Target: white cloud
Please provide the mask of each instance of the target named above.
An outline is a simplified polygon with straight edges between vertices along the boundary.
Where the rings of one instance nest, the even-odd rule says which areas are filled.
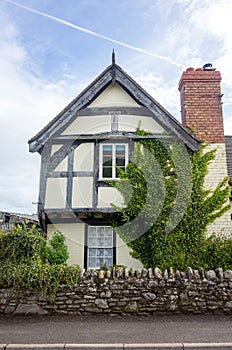
[[[205,63],[209,62],[221,72],[222,76],[222,84],[223,102],[225,121],[225,130],[226,134],[232,134],[232,66],[231,62],[232,52],[232,23],[231,18],[232,8],[232,4],[231,0],[207,0],[203,1],[199,0],[175,0],[170,3],[170,7],[167,13],[170,20],[170,24],[164,32],[159,43],[159,49],[162,51],[169,50],[170,56],[183,63],[187,66],[191,66],[195,68],[202,67]],[[162,1],[159,6],[166,6]],[[175,18],[175,13],[178,16]]]
[[[1,17],[4,29],[0,35],[0,74],[1,78],[0,85],[1,107],[0,112],[1,134],[0,161],[1,161],[0,184],[0,188],[1,210],[28,212],[35,212],[37,208],[31,202],[37,202],[39,185],[38,181],[39,177],[39,156],[34,154],[29,154],[27,141],[51,120],[71,99],[67,97],[72,93],[73,85],[68,85],[68,81],[60,80],[52,83],[41,78],[39,72],[36,75],[30,68],[30,55],[19,41],[17,29],[2,12]]]
[[[140,72],[139,74],[135,74],[134,77],[137,82],[159,103],[163,106],[170,112],[179,120],[180,114],[180,108],[179,93],[176,81],[172,82],[173,81],[166,82],[162,76],[156,73],[152,72]]]
[[[213,1],[197,2],[198,6],[191,11],[190,16],[190,25],[196,30],[201,33],[201,37],[206,46],[207,51],[207,43],[214,38],[214,44],[211,49],[213,53],[209,51],[207,55],[217,57],[212,64],[222,73],[222,91],[224,94],[223,98],[224,122],[225,134],[232,134],[232,67],[231,63],[232,51],[232,23],[231,19],[232,7],[232,2],[228,0],[223,1]]]
[[[214,45],[214,49],[216,54],[218,58],[215,62],[218,66],[223,74],[223,82],[232,86],[232,70],[231,66],[232,44],[232,20],[231,22],[232,5],[231,1],[208,1],[204,2],[201,2],[201,6],[195,8],[190,14],[190,23],[194,30],[198,30],[201,34],[202,40],[207,43],[207,39],[209,40],[213,38],[218,41],[218,46]]]

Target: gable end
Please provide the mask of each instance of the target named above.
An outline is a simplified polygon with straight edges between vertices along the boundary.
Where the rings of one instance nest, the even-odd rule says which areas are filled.
[[[178,137],[193,151],[199,150],[200,145],[200,141],[191,134],[169,113],[125,72],[118,65],[114,64],[107,68],[81,93],[62,111],[43,129],[36,135],[28,141],[30,153],[38,151],[40,154],[43,147],[47,141],[61,130],[68,126],[70,122],[77,113],[79,111],[86,108],[111,84],[118,83],[139,106],[148,108],[153,115],[153,118],[168,132]]]

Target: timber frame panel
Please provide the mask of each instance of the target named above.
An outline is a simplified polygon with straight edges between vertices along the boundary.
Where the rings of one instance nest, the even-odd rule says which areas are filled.
[[[200,141],[186,129],[163,107],[141,87],[119,66],[112,59],[112,64],[108,67],[85,89],[46,126],[36,135],[28,141],[30,152],[37,152],[41,154],[40,188],[38,209],[39,217],[43,229],[46,231],[46,225],[52,222],[79,222],[80,220],[95,223],[97,220],[100,224],[108,222],[108,216],[115,212],[115,208],[98,208],[98,196],[99,188],[108,186],[105,181],[99,181],[99,146],[101,142],[109,141],[114,142],[124,142],[128,144],[129,156],[130,161],[133,151],[134,142],[142,138],[172,138],[180,140],[192,151],[197,151],[200,147]],[[157,133],[153,133],[148,136],[137,136],[134,132],[118,131],[116,126],[118,122],[117,116],[124,115],[129,118],[133,116],[150,117],[165,130],[165,134]],[[78,117],[90,117],[92,116],[98,118],[98,116],[111,116],[111,131],[88,134],[65,134],[64,132]],[[88,107],[111,83],[113,85],[117,83],[139,106]],[[74,181],[83,178],[84,179],[93,178],[92,193],[92,203],[91,207],[78,207],[72,204],[72,199]],[[62,179],[65,189],[65,204],[63,208],[45,208],[47,184],[47,179]],[[93,170],[74,170],[74,151],[84,143],[89,143],[93,144]],[[61,170],[56,169],[66,157],[67,159],[67,169]],[[52,146],[59,145],[60,147],[52,153]]]

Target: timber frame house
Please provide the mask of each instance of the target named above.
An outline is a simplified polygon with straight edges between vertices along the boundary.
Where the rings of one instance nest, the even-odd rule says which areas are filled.
[[[129,250],[115,234],[109,224],[108,215],[116,210],[110,204],[122,205],[122,201],[117,190],[107,185],[106,180],[117,178],[115,165],[125,168],[132,155],[134,142],[142,137],[157,138],[163,138],[174,137],[183,142],[187,148],[194,152],[200,149],[200,140],[192,134],[163,107],[129,76],[122,68],[115,63],[114,51],[112,57],[112,63],[85,89],[46,126],[28,142],[30,152],[37,152],[41,154],[41,166],[38,214],[42,228],[49,235],[58,230],[65,234],[70,256],[70,263],[77,263],[86,268],[98,268],[104,264],[120,264],[137,267],[139,263],[130,257]],[[139,122],[142,128],[150,131],[151,135],[147,136],[138,136],[134,133]]]

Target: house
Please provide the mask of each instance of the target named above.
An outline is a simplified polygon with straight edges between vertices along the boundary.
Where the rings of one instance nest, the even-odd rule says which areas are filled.
[[[37,215],[33,215],[16,213],[3,211],[0,211],[0,230],[8,231],[12,231],[13,228],[20,224],[25,223],[29,227],[33,225],[39,226],[39,221]]]
[[[69,264],[77,263],[86,268],[92,269],[98,268],[104,264],[108,265],[119,264],[137,268],[141,266],[140,262],[130,256],[128,247],[115,233],[110,225],[109,214],[116,211],[111,204],[123,205],[122,197],[117,190],[106,183],[108,179],[117,179],[117,172],[116,165],[124,169],[129,161],[133,152],[134,142],[139,138],[135,133],[136,128],[140,122],[142,128],[151,132],[151,138],[163,138],[172,136],[182,141],[186,148],[194,152],[200,149],[201,138],[205,140],[210,148],[217,148],[217,156],[210,169],[206,182],[206,187],[214,187],[227,173],[226,152],[223,125],[220,84],[221,78],[220,73],[209,64],[199,69],[189,68],[182,74],[179,85],[181,101],[182,124],[176,120],[173,116],[140,86],[119,66],[115,62],[114,52],[112,58],[112,63],[84,90],[47,125],[35,136],[29,140],[29,151],[41,153],[41,168],[38,212],[40,221],[44,231],[50,236],[54,231],[58,230],[65,234],[70,256]],[[209,233],[213,231],[231,234],[231,221],[230,214],[225,214],[209,227]],[[196,131],[196,136],[192,133],[190,127]]]

